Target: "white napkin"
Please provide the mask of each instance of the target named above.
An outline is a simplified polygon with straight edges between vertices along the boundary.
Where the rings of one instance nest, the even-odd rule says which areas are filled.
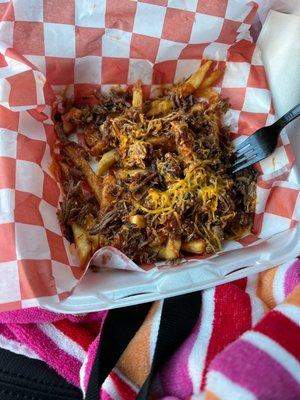
[[[300,16],[289,14],[285,14],[271,9],[264,23],[257,43],[262,51],[262,56],[269,82],[273,98],[273,103],[278,116],[282,116],[293,107],[300,102]],[[298,178],[300,175],[300,116],[298,119],[287,127],[287,131],[297,159]]]
[[[270,10],[273,10],[289,14],[300,15],[300,1],[298,0],[255,0],[258,5],[258,14],[260,19],[262,23],[264,22]]]

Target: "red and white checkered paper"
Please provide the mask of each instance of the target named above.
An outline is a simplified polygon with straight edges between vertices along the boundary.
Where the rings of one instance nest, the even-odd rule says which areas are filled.
[[[66,0],[0,0],[0,160],[0,310],[8,310],[27,307],[48,299],[60,301],[68,296],[82,275],[76,254],[72,253],[69,244],[62,236],[56,215],[60,191],[49,170],[51,159],[51,147],[56,139],[50,115],[54,94],[60,92],[67,84],[69,93],[81,97],[100,85],[105,91],[113,84],[131,84],[140,78],[144,83],[145,94],[152,94],[162,84],[177,82],[195,71],[203,59],[214,59],[226,65],[225,77],[217,89],[232,102],[226,121],[231,124],[233,139],[249,135],[258,128],[271,123],[274,119],[266,77],[258,49],[251,41],[249,29],[256,12],[256,4],[247,0]],[[287,137],[283,135],[275,154],[259,166],[263,174],[258,180],[258,200],[255,222],[255,233],[239,241],[226,244],[225,250],[251,245],[257,240],[265,239],[296,224],[300,217],[300,199],[299,188],[287,182],[287,177],[294,160],[293,153]],[[128,268],[126,258],[109,254],[109,266]]]

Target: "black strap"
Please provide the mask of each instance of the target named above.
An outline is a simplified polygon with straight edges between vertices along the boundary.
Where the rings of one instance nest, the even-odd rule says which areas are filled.
[[[201,292],[196,292],[168,299],[164,301],[161,317],[161,321],[157,339],[156,347],[150,373],[140,390],[136,400],[147,400],[149,397],[149,393],[152,382],[156,374],[159,370],[168,360],[175,351],[190,333],[199,317],[201,305]]]
[[[90,378],[86,395],[86,400],[99,400],[100,389],[105,379],[115,365],[130,341],[143,322],[153,303],[148,303],[135,306],[110,311],[105,321],[99,345]],[[149,375],[143,385],[137,397],[138,400],[146,400],[149,396],[149,391],[153,380],[156,374],[161,367],[181,344],[191,331],[199,316],[201,305],[201,292],[196,292],[164,300],[161,316],[161,319],[153,361]]]
[[[143,322],[151,307],[152,303],[143,304],[134,306],[111,310],[108,314],[103,327],[98,348],[92,369],[89,381],[85,400],[99,400],[100,389],[105,379],[113,368],[131,340]]]
[[[78,400],[82,399],[82,393],[80,389],[68,383],[44,362],[34,359],[2,349],[0,349],[0,400]]]

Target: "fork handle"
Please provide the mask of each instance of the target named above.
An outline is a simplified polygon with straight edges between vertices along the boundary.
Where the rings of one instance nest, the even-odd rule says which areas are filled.
[[[300,115],[300,103],[297,105],[288,112],[277,121],[273,124],[276,126],[281,130],[288,124]]]

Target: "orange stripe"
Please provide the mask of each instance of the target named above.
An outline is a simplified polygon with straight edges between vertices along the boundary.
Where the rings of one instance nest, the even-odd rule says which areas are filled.
[[[264,271],[258,274],[257,288],[256,293],[257,297],[261,299],[264,304],[269,310],[275,308],[276,304],[273,294],[273,283],[276,272],[278,267],[274,267],[266,271]]]
[[[131,381],[138,386],[142,386],[150,371],[150,333],[151,335],[153,317],[156,312],[159,305],[159,302],[154,303],[147,316],[144,322],[131,341],[128,345],[117,364],[117,368]]]
[[[287,298],[285,301],[285,303],[290,304],[296,305],[296,306],[300,307],[300,285],[299,283]]]
[[[205,400],[220,400],[220,398],[213,393],[209,391],[206,391],[205,394]]]

